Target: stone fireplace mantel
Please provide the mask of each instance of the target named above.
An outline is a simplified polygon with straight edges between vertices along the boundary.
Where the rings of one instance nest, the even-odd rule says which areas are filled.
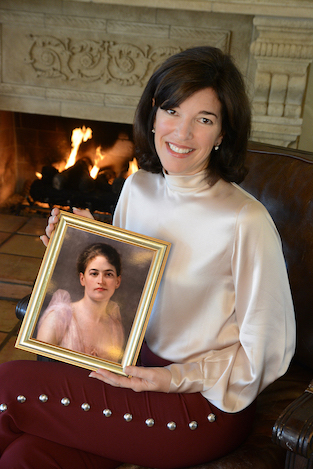
[[[313,0],[286,1],[252,0],[157,0],[99,0],[92,2],[85,0],[62,0],[34,2],[30,0],[2,0],[0,5],[1,47],[0,110],[5,110],[116,122],[131,123],[138,99],[151,73],[166,57],[180,50],[197,45],[213,45],[232,54],[246,79],[253,107],[253,139],[286,146],[296,146],[302,130],[304,108],[307,97],[313,90],[307,90],[309,66],[313,58]]]

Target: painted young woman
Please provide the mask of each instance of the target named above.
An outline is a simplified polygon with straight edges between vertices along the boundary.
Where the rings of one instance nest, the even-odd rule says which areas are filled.
[[[123,354],[124,340],[124,332],[118,304],[111,299],[121,282],[121,263],[119,255],[115,249],[108,244],[99,243],[88,246],[80,255],[76,264],[80,282],[84,289],[84,296],[79,300],[73,303],[68,292],[60,289],[55,292],[46,310],[40,320],[36,339],[72,350],[118,362],[121,360]]]

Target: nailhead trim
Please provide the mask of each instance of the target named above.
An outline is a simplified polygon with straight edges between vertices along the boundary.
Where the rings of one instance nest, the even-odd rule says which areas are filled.
[[[44,403],[48,401],[48,396],[46,394],[42,394],[39,396],[39,400]]]
[[[105,417],[110,417],[112,415],[112,411],[109,409],[105,409],[104,408],[103,413]]]
[[[216,418],[216,417],[214,413],[210,413],[207,418],[209,419],[207,420],[211,423],[215,422]]]
[[[4,403],[3,402],[0,406],[0,412],[5,412],[7,409],[7,405]]]
[[[17,401],[21,403],[24,403],[26,401],[26,397],[22,395],[20,395],[17,397]]]
[[[197,429],[198,425],[199,424],[195,421],[191,421],[189,424],[189,428],[192,430],[193,430]]]
[[[131,421],[133,417],[132,418],[132,414],[128,413],[124,414],[124,419],[128,422],[130,422]]]
[[[154,419],[150,418],[147,418],[145,422],[148,427],[150,427],[154,426],[155,422]]]
[[[81,406],[81,408],[85,411],[89,411],[91,407],[90,406],[88,403],[83,403]]]
[[[172,421],[167,424],[168,429],[172,431],[176,429],[176,423]]]
[[[70,399],[66,397],[65,397],[61,399],[61,404],[65,406],[68,406],[70,403]]]

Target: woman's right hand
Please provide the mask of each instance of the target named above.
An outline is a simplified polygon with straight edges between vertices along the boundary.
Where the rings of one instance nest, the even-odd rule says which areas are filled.
[[[47,247],[52,234],[55,229],[57,224],[59,220],[59,216],[60,210],[56,207],[52,209],[45,231],[46,234],[41,236],[40,238],[44,245]],[[92,219],[94,218],[88,209],[81,209],[73,208],[73,213],[77,215]]]

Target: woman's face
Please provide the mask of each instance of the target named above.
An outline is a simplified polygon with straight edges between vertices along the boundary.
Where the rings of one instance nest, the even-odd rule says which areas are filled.
[[[117,276],[116,269],[113,265],[108,262],[107,258],[101,255],[94,258],[88,263],[85,272],[80,274],[80,279],[81,285],[85,287],[85,295],[89,296],[92,300],[99,301],[107,301],[111,298],[115,291],[120,286],[121,280],[121,276]]]
[[[155,132],[155,147],[163,167],[169,174],[180,175],[192,175],[206,168],[208,163],[208,158],[213,147],[220,144],[222,140],[222,128],[221,105],[214,90],[210,88],[207,88],[196,92],[184,101],[177,107],[166,110],[158,108],[156,115],[154,126]]]

